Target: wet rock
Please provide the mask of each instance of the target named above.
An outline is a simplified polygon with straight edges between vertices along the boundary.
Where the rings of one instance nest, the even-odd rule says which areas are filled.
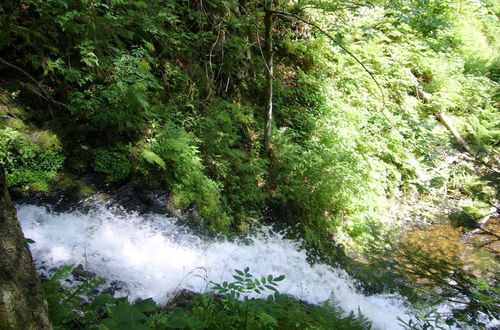
[[[75,280],[83,282],[96,278],[97,274],[93,272],[88,271],[84,269],[83,265],[80,264],[71,271],[71,273],[73,276]]]
[[[132,181],[123,186],[110,195],[112,195],[112,204],[117,204],[128,210],[136,211],[140,213],[148,213],[169,214],[167,203],[168,192],[165,188],[157,187],[149,187],[138,181]]]
[[[51,183],[48,191],[42,192],[31,190],[26,191],[21,189],[12,189],[13,194],[13,198],[16,204],[50,205],[50,209],[56,212],[62,212],[74,210],[82,205],[84,200],[90,196],[94,195],[97,191],[95,184],[91,183],[91,179],[79,178],[67,173],[60,173]]]
[[[184,212],[185,216],[179,219],[187,226],[198,233],[209,236],[212,234],[209,223],[203,218],[195,208],[190,208]]]
[[[166,305],[162,308],[162,312],[164,312],[168,313],[178,308],[185,308],[189,306],[189,305],[193,300],[196,296],[200,295],[200,293],[196,293],[192,291],[187,290],[183,290],[179,291],[175,294],[173,298],[168,301]]]
[[[109,283],[106,288],[103,289],[101,293],[104,294],[109,294],[113,296],[118,292],[124,292],[122,291],[126,290],[126,283],[122,281],[116,280],[114,280]]]

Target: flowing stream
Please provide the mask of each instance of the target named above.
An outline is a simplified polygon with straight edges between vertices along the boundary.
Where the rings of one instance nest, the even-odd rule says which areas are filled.
[[[398,317],[407,321],[407,310],[401,297],[394,295],[378,295],[366,296],[356,292],[354,283],[343,270],[320,264],[310,265],[306,260],[306,252],[300,248],[300,242],[288,239],[268,228],[244,239],[230,241],[222,237],[218,239],[208,239],[198,236],[188,228],[178,225],[176,219],[154,214],[143,215],[105,206],[96,207],[89,211],[74,211],[66,213],[53,213],[43,207],[30,205],[19,205],[18,214],[25,236],[36,242],[30,245],[39,272],[46,273],[52,269],[64,265],[83,265],[88,270],[110,281],[121,281],[131,300],[151,297],[159,303],[166,303],[178,290],[185,289],[203,293],[210,289],[210,281],[218,283],[225,281],[231,282],[235,269],[250,268],[250,273],[259,278],[270,274],[287,276],[278,287],[281,294],[288,294],[310,303],[319,303],[333,298],[345,312],[360,310],[371,321],[376,329],[401,329]]]

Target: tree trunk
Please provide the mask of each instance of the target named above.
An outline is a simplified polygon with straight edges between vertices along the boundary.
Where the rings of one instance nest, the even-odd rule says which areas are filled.
[[[473,149],[469,145],[466,140],[462,137],[454,125],[451,119],[443,112],[436,112],[435,115],[438,120],[448,129],[453,136],[462,146],[468,153],[474,157],[475,157],[475,154]]]
[[[268,154],[270,149],[272,130],[273,101],[273,63],[272,40],[273,12],[272,14],[273,0],[265,0],[265,39],[264,54],[266,65],[266,85],[265,98],[266,106],[265,104],[266,119],[264,137],[264,149],[266,154]]]
[[[52,329],[49,318],[47,304],[44,297],[40,281],[34,267],[31,254],[19,224],[16,217],[16,212],[7,190],[3,170],[0,165],[0,291],[0,329],[27,330],[41,330]]]

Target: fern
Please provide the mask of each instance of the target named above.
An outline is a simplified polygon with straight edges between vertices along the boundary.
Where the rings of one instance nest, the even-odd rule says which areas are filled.
[[[149,163],[158,165],[160,168],[165,169],[166,169],[166,164],[164,160],[158,155],[152,151],[147,149],[144,149],[142,153],[143,158]]]

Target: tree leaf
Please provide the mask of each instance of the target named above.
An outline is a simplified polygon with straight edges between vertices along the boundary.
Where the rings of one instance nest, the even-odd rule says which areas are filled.
[[[285,275],[280,275],[282,276],[279,276],[275,278],[274,277],[274,281],[278,282],[279,281],[283,281],[281,280],[285,279]]]
[[[163,169],[167,168],[166,167],[166,164],[162,158],[158,155],[152,151],[148,150],[149,149],[144,149],[142,153],[143,158],[148,162],[157,165]]]
[[[110,313],[115,320],[121,323],[132,323],[146,320],[148,318],[144,314],[132,306],[128,305],[118,305],[110,309]]]
[[[93,301],[91,305],[91,306],[93,309],[97,309],[102,307],[107,304],[111,302],[115,302],[116,301],[114,297],[109,294],[104,294],[97,296]]]
[[[233,278],[241,282],[245,281],[242,279],[244,278],[242,278],[239,276],[233,275]]]
[[[266,283],[265,287],[275,292],[277,292],[277,290],[274,286],[267,284]]]
[[[133,307],[142,312],[152,312],[156,310],[156,305],[155,301],[151,298],[149,298],[138,302],[133,305]]]

